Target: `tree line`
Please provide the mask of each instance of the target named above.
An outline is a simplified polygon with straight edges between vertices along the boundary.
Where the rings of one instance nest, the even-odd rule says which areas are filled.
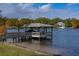
[[[6,25],[6,27],[15,26],[23,26],[24,24],[35,23],[41,23],[53,25],[57,24],[59,22],[63,22],[67,28],[68,27],[79,28],[79,19],[73,18],[62,19],[60,18],[56,18],[48,19],[50,18],[40,17],[35,19],[25,18],[17,19],[19,18],[10,18],[4,17],[0,17],[0,27],[4,25]]]

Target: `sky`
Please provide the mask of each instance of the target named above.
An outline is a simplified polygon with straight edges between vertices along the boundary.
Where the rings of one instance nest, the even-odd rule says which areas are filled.
[[[41,17],[52,18],[57,18],[55,17],[64,18],[79,18],[79,4],[77,3],[30,3],[32,4],[28,3],[0,3],[0,10],[2,10],[2,12],[0,12],[1,15],[5,17],[14,18],[37,18]]]

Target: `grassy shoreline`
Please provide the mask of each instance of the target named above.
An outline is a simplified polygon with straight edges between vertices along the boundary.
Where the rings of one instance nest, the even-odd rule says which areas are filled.
[[[0,43],[0,56],[41,56],[42,54],[35,53],[35,52],[23,49],[19,48],[15,46],[10,45],[6,43]]]
[[[0,43],[0,56],[61,56],[61,55],[53,52],[53,54],[41,51],[35,50],[33,50],[27,47],[27,48],[22,46],[22,47],[17,45],[13,43],[1,42]]]

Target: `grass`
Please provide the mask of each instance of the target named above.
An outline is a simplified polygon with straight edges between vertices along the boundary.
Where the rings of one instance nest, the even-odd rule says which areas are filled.
[[[9,44],[0,43],[0,56],[37,56],[41,55],[33,52],[34,51],[30,51],[23,49],[22,49],[8,45]]]

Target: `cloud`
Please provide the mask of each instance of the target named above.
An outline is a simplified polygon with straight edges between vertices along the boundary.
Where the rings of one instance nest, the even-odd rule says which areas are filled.
[[[47,4],[41,5],[41,6],[37,8],[33,6],[35,4],[31,4],[21,3],[19,4],[1,4],[0,7],[2,8],[0,8],[3,12],[2,11],[2,15],[7,17],[11,17],[24,18],[22,17],[26,18],[24,17],[28,18],[32,18],[45,17],[49,17],[49,15],[51,12],[49,11],[53,10],[51,8],[51,4]]]
[[[77,3],[68,3],[67,6],[73,6],[79,4]]]
[[[46,4],[41,6],[37,8],[32,5],[34,4],[18,4],[17,9],[16,9],[18,13],[20,13],[29,17],[32,18],[45,17],[47,17],[48,13],[50,13],[51,8],[51,4]]]
[[[48,12],[52,11],[51,10],[51,4],[45,4],[47,5],[43,5],[39,7],[39,11]]]
[[[33,4],[1,4],[0,6],[0,10],[2,10],[2,13],[0,13],[4,16],[9,17],[15,17],[20,18],[23,17],[21,18],[26,17],[30,17],[32,12],[33,12],[34,9],[33,9],[31,5]]]
[[[77,7],[74,7],[74,5],[77,6],[74,3],[73,6],[72,5],[69,6],[67,3],[66,5],[64,6],[65,8],[59,8],[60,6],[54,6],[54,4],[52,5],[52,4],[43,4],[39,6],[38,4],[36,4],[37,5],[37,7],[34,6],[34,4],[29,4],[29,3],[20,3],[18,4],[19,3],[11,4],[11,3],[5,3],[4,5],[3,3],[0,3],[0,10],[2,10],[2,13],[1,13],[3,16],[6,16],[6,17],[16,17],[16,18],[38,18],[38,17],[48,17],[48,18],[53,18],[54,17],[66,18],[66,17],[79,17],[78,14],[79,14],[79,11],[77,9],[78,6]],[[54,6],[55,8],[52,7]],[[57,9],[58,8],[58,9]]]
[[[26,7],[30,7],[34,4],[26,3],[28,4],[24,3],[21,3],[17,5],[23,9],[28,8]]]
[[[16,6],[13,4],[1,4],[0,6],[0,10],[2,10],[2,13],[0,13],[4,16],[8,16],[6,17],[13,15],[11,14],[16,13],[15,8],[16,10]]]

